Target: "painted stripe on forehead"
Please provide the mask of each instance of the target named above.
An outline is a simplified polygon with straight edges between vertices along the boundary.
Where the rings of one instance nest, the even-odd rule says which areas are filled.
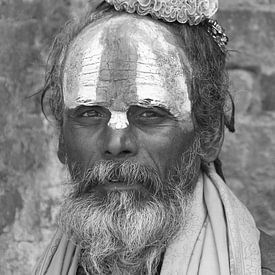
[[[144,43],[139,43],[137,46],[138,52],[138,56],[139,56],[137,64],[137,80],[136,80],[138,100],[143,100],[147,99],[154,100],[158,99],[163,100],[162,96],[165,92],[161,85],[162,81],[157,64],[157,57],[149,46]]]
[[[108,123],[108,126],[116,130],[120,129],[124,129],[128,127],[129,123],[127,116],[127,112],[126,111],[122,112],[115,111],[111,111],[111,117]]]
[[[163,27],[149,21],[144,22],[139,20],[133,21],[125,21],[125,18],[115,18],[110,21],[91,28],[78,37],[72,50],[67,70],[69,76],[64,79],[67,89],[64,93],[66,107],[71,108],[81,105],[102,105],[108,107],[110,111],[125,112],[132,105],[140,105],[139,103],[144,101],[146,105],[163,106],[170,110],[174,116],[181,117],[185,114],[190,115],[191,109],[191,103],[188,97],[187,73],[184,75],[185,66],[189,67],[189,63],[172,34],[167,31]]]
[[[144,43],[138,43],[138,55],[139,57],[137,65],[137,77],[136,81],[138,101],[146,103],[143,105],[147,105],[148,101],[154,106],[166,107],[174,116],[178,118],[185,114],[189,115],[191,111],[191,103],[189,99],[187,81],[188,72],[181,60],[179,53],[172,46],[168,47],[168,43],[164,39],[159,37],[163,48],[162,52],[153,48]]]
[[[89,46],[82,52],[83,49],[78,45],[81,43],[85,43],[84,41],[86,37],[79,39],[78,44],[73,45],[71,50],[70,48],[69,64],[66,65],[64,71],[64,81],[65,85],[64,90],[64,102],[66,107],[70,108],[74,108],[82,104],[84,105],[89,102],[96,101],[96,91],[98,84],[98,80],[100,71],[98,69],[100,65],[102,56],[103,46],[101,42],[100,43],[103,32],[102,30],[94,34],[94,38],[89,42]]]
[[[137,59],[138,59],[136,47],[132,42],[129,36],[125,34],[123,30],[127,27],[122,23],[106,28],[101,42],[104,46],[102,54],[97,92],[97,102],[104,102],[114,110],[119,111],[128,111],[129,103],[137,100],[136,88],[137,66]]]
[[[102,55],[98,85],[97,90],[97,95],[96,102],[103,102],[110,107],[111,117],[108,126],[117,130],[127,128],[129,124],[127,116],[127,111],[129,107],[128,103],[136,100],[136,86],[137,56],[135,47],[131,46],[128,39],[123,35],[120,27],[106,29],[106,30],[102,38],[102,42],[105,46],[103,50]]]

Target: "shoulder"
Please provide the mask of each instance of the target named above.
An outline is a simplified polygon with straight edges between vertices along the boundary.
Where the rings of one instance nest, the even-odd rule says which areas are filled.
[[[265,233],[266,232],[260,231],[260,248],[261,252],[262,270],[262,274],[265,275],[275,275],[275,239]]]

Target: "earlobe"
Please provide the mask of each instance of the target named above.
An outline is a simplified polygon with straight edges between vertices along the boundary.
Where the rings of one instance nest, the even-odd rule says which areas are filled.
[[[62,164],[65,164],[66,160],[65,162],[66,159],[65,148],[64,142],[63,135],[62,132],[59,137],[59,141],[57,154],[58,158]]]

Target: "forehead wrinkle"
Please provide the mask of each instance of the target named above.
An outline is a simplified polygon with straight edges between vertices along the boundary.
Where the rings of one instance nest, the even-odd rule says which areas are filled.
[[[137,26],[138,31],[135,31],[135,36],[133,35],[135,42],[139,47],[148,48],[146,57],[143,63],[139,57],[138,64],[144,64],[152,66],[144,66],[142,72],[146,73],[145,68],[151,68],[148,72],[154,75],[153,71],[157,71],[157,68],[162,68],[162,64],[156,64],[156,61],[160,61],[160,57],[166,56],[168,61],[172,58],[177,59],[178,75],[179,73],[185,76],[184,80],[189,89],[189,87],[191,68],[190,64],[180,44],[180,39],[171,31],[173,30],[168,30],[166,25],[160,24],[155,24],[155,22],[142,20]],[[144,41],[148,42],[147,45],[143,43]],[[148,47],[149,42],[152,44]],[[150,51],[154,53],[148,54]],[[171,65],[172,69],[175,67]],[[135,19],[136,21],[139,19]]]
[[[181,45],[182,41],[173,31],[170,26],[160,21],[157,21],[157,25],[154,19],[144,17],[147,19],[140,22],[138,18],[134,18],[138,22],[137,27],[142,31],[138,33],[136,32],[132,39],[136,39],[136,44],[139,41],[152,41],[152,48],[156,49],[159,48],[159,51],[162,52],[174,51],[179,53],[182,63],[184,68],[191,73],[192,69],[189,61]]]
[[[137,92],[140,100],[148,98],[150,95],[157,105],[166,105],[177,118],[184,113],[188,114],[191,110],[191,106],[188,94],[188,88],[187,84],[188,80],[185,73],[185,67],[183,67],[180,53],[175,46],[167,42],[166,38],[161,35],[157,37],[162,38],[160,44],[157,40],[153,40],[151,45],[142,42],[138,43],[139,40],[143,41],[147,39],[141,39],[137,40],[138,50],[138,55],[139,59],[137,65]],[[152,30],[155,35],[157,30]],[[155,41],[159,43],[156,44]]]
[[[108,91],[105,94],[105,100],[111,103],[114,110],[125,110],[128,108],[127,103],[131,100],[136,99],[136,65],[137,61],[136,46],[131,41],[125,33],[124,29],[128,27],[121,22],[117,23],[105,28],[104,34],[102,37],[102,44],[105,46],[102,54],[103,56],[101,62],[99,78],[99,85],[97,90],[97,94],[99,97],[103,94],[102,90]],[[103,101],[103,98],[99,99]]]
[[[98,71],[97,66],[100,62],[102,55],[102,50],[103,46],[100,42],[100,38],[102,34],[102,29],[97,32],[93,30],[90,32],[85,32],[77,37],[71,46],[65,65],[64,82],[65,82],[64,99],[65,104],[68,107],[75,107],[80,104],[85,104],[86,102],[96,98],[96,91]]]
[[[165,53],[168,57],[170,52],[176,52],[182,61],[180,63],[183,70],[190,66],[186,59],[183,51],[179,46],[174,35],[161,24],[157,24],[147,19],[143,20],[131,15],[108,19],[107,23],[102,21],[102,25],[94,27],[86,33],[86,38],[89,37],[88,33],[95,33],[103,30],[103,34],[100,38],[100,45],[104,46],[103,50],[97,55],[101,57],[100,64],[97,61],[88,65],[96,65],[96,69],[82,74],[83,78],[90,75],[94,75],[98,73],[98,78],[96,78],[96,101],[101,103],[103,98],[109,100],[117,99],[125,103],[134,101],[133,97],[138,101],[136,88],[138,87],[138,81],[147,83],[150,89],[163,89],[167,90],[169,85],[166,85],[163,79],[164,71],[160,72],[161,65],[157,58]],[[138,53],[140,47],[144,48],[144,44],[150,51],[149,55]],[[114,45],[118,50],[115,54],[111,50]],[[155,78],[160,78],[157,82],[151,81]],[[93,52],[95,60],[98,56]],[[90,86],[83,81],[85,87]],[[157,99],[161,96],[156,92]],[[186,77],[183,82],[186,84]],[[110,52],[114,54],[110,56]],[[162,100],[158,102],[166,102]]]

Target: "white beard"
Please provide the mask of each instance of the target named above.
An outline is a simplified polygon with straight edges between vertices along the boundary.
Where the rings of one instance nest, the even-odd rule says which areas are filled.
[[[161,254],[180,229],[185,224],[186,209],[191,196],[186,196],[178,200],[164,204],[158,200],[138,203],[133,200],[134,194],[130,191],[115,192],[108,193],[107,202],[103,205],[99,205],[97,198],[91,195],[84,199],[73,199],[67,198],[62,207],[59,218],[59,223],[62,230],[68,233],[81,247],[83,252],[81,258],[81,263],[85,270],[93,274],[155,274]]]
[[[66,234],[82,248],[80,263],[86,271],[92,274],[107,274],[126,275],[155,274],[162,253],[180,230],[187,222],[188,207],[191,201],[197,173],[200,169],[193,148],[183,156],[180,166],[175,169],[176,173],[164,183],[153,171],[147,171],[140,166],[125,162],[119,165],[119,174],[130,186],[137,178],[139,182],[143,182],[143,188],[139,191],[132,189],[121,191],[110,191],[103,194],[96,191],[91,187],[93,180],[99,184],[112,177],[116,163],[101,162],[88,172],[88,176],[79,179],[73,178],[70,194],[66,198],[61,208],[59,216],[59,225],[62,230]],[[151,184],[151,188],[147,189],[147,186]],[[176,182],[171,178],[177,178]]]

